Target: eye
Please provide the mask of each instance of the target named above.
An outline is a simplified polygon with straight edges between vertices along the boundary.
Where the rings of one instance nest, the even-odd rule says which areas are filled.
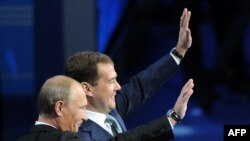
[[[81,109],[85,111],[86,109],[85,105],[84,107],[80,107]]]
[[[109,83],[115,83],[116,81],[116,79],[113,79],[109,80]]]

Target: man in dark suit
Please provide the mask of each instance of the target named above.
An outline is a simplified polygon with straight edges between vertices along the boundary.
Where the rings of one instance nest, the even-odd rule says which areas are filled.
[[[180,26],[179,37],[177,45],[171,52],[153,64],[145,70],[132,77],[129,82],[121,87],[116,80],[117,75],[115,70],[113,61],[107,55],[96,52],[87,51],[74,54],[67,60],[65,68],[65,74],[75,79],[81,83],[87,96],[88,103],[87,108],[87,115],[89,120],[82,124],[78,133],[81,139],[86,141],[95,140],[109,140],[114,134],[111,127],[106,127],[105,120],[108,115],[112,115],[118,122],[121,130],[118,132],[126,132],[127,130],[122,118],[123,118],[136,107],[145,102],[147,98],[151,96],[155,90],[156,90],[178,69],[178,65],[183,57],[184,57],[186,52],[191,46],[192,41],[191,32],[189,28],[189,23],[191,12],[185,8],[183,11],[180,22]],[[172,111],[176,117],[184,117],[181,106],[177,104]],[[171,121],[171,117],[169,123],[174,125],[176,121]],[[173,118],[178,122],[180,119]]]
[[[28,134],[19,139],[18,141],[66,141],[70,140],[74,141],[80,139],[72,132],[77,132],[79,127],[80,127],[81,123],[87,120],[87,116],[85,110],[87,103],[86,96],[80,84],[76,81],[71,78],[64,76],[58,75],[60,76],[55,76],[47,80],[43,85],[38,96],[37,103],[39,116],[37,121],[35,123],[31,128]]]
[[[67,76],[58,75],[51,78],[46,81],[42,87],[38,96],[38,110],[39,114],[38,121],[36,121],[35,125],[31,127],[29,133],[19,139],[18,141],[80,141],[80,138],[75,134],[78,130],[82,123],[87,120],[85,109],[87,105],[87,101],[85,93],[80,83]],[[151,122],[147,125],[142,126],[125,133],[119,134],[115,137],[108,140],[112,141],[152,141],[150,140],[164,141],[173,138],[173,134],[166,115]],[[182,115],[185,115],[186,110],[188,101],[193,92],[193,87],[194,85],[192,80],[189,80],[185,85],[182,90],[181,94],[177,100],[176,105],[179,101],[182,111],[180,111]],[[175,108],[179,108],[175,106]]]

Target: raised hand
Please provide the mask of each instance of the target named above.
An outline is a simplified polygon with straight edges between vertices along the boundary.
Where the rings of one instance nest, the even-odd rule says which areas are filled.
[[[176,49],[177,52],[183,56],[185,56],[186,51],[191,47],[192,41],[191,30],[189,28],[189,21],[191,16],[191,12],[186,8],[184,8],[182,15],[180,18],[180,24],[179,35],[177,44]]]
[[[182,120],[184,117],[187,109],[187,105],[190,97],[193,93],[193,88],[194,86],[193,79],[189,79],[183,87],[179,96],[177,100],[173,109],[181,118]]]

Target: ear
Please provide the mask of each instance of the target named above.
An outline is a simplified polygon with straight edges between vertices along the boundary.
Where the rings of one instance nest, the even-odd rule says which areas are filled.
[[[81,84],[83,89],[86,94],[86,96],[91,96],[92,97],[93,96],[92,91],[92,85],[86,82],[82,82]]]
[[[61,116],[64,109],[64,105],[65,105],[63,101],[57,101],[55,104],[55,111],[58,116]]]

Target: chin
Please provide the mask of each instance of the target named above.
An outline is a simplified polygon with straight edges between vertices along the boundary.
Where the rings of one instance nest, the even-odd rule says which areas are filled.
[[[116,108],[116,104],[117,103],[113,102],[109,104],[109,107],[112,109]]]
[[[77,133],[78,131],[78,129],[73,129],[72,132]]]
[[[109,107],[110,111],[116,108],[116,107],[117,106],[113,105]]]

